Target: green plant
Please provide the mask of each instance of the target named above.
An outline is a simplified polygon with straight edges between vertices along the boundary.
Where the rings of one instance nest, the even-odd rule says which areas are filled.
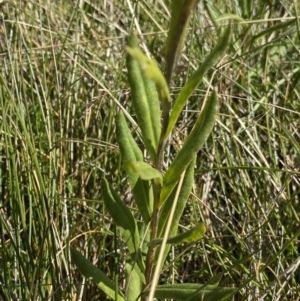
[[[166,71],[164,76],[155,62],[149,58],[139,49],[137,37],[134,33],[130,35],[127,48],[127,58],[128,78],[132,94],[132,102],[143,143],[148,155],[145,157],[136,142],[127,124],[122,110],[116,115],[116,134],[123,162],[138,210],[141,216],[141,220],[133,214],[132,210],[126,205],[106,178],[102,179],[101,185],[103,199],[107,210],[110,214],[128,248],[129,255],[126,259],[125,269],[126,273],[126,292],[119,291],[114,282],[81,255],[79,251],[71,249],[73,259],[82,274],[94,282],[111,298],[118,300],[153,300],[153,297],[182,300],[224,300],[233,294],[237,289],[229,287],[221,287],[215,284],[194,284],[190,283],[157,285],[159,276],[161,272],[168,253],[170,244],[193,243],[202,237],[206,230],[205,224],[201,222],[184,233],[177,234],[180,218],[192,188],[194,177],[193,169],[198,151],[204,144],[213,129],[217,111],[217,94],[214,90],[205,101],[201,112],[192,130],[183,143],[182,147],[175,156],[170,166],[164,170],[164,151],[169,143],[169,138],[187,100],[201,81],[205,73],[218,62],[225,52],[229,43],[231,30],[230,26],[220,32],[220,37],[215,47],[207,58],[188,80],[181,90],[171,112],[171,102],[169,90],[173,70],[178,60],[186,34],[186,30],[190,13],[197,1],[173,1],[170,28],[166,45]]]

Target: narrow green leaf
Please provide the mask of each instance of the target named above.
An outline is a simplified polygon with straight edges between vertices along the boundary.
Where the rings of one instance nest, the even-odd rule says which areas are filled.
[[[147,87],[148,87],[146,78],[151,80],[155,83],[156,89],[161,103],[163,126],[163,130],[165,133],[169,119],[169,114],[171,105],[170,100],[170,96],[168,86],[166,80],[157,64],[152,60],[145,55],[138,47],[126,47],[127,52],[136,60],[138,61],[141,67],[142,71],[142,77],[144,77],[145,89],[145,93],[148,93],[149,100],[148,100],[148,112],[144,113],[149,115],[152,122],[152,127],[153,137],[155,138],[159,137],[159,140],[155,141],[155,150],[159,149],[157,148],[160,141],[160,134],[158,137],[158,126],[160,126],[160,122],[157,124],[158,119],[160,120],[160,115],[161,114],[157,115],[156,102],[151,104],[149,101],[151,98]],[[141,120],[141,125],[146,122],[143,120]],[[161,132],[161,128],[159,127],[159,135]],[[155,161],[155,159],[152,155],[152,160]],[[142,114],[140,118],[143,118]]]
[[[156,145],[160,144],[159,143],[160,138],[161,134],[161,125],[160,106],[160,102],[157,91],[155,83],[151,80],[149,79],[145,76],[143,76],[144,85],[146,93],[149,106],[149,112],[151,119],[154,137]]]
[[[173,0],[171,8],[171,17],[169,30],[166,45],[166,72],[165,72],[168,85],[170,83],[173,70],[176,64],[181,53],[182,48],[184,43],[189,17],[190,19],[191,12],[198,0]]]
[[[151,181],[146,180],[148,181],[142,180],[139,176],[136,182],[136,185],[132,188],[133,196],[134,194],[134,199],[142,216],[144,221],[146,224],[149,222],[152,215],[153,209],[153,194]]]
[[[169,237],[175,236],[178,232],[178,228],[179,222],[184,210],[185,206],[190,194],[194,181],[194,168],[196,160],[196,155],[187,168],[180,191],[175,210],[172,220],[172,226],[169,233]],[[163,205],[160,211],[159,218],[158,226],[157,237],[163,237],[170,212],[172,206],[174,201],[175,193],[176,195],[177,185],[169,196],[166,201]],[[164,262],[170,250],[171,245],[167,245],[165,249],[162,262]],[[155,262],[156,262],[159,254],[160,248],[157,248],[155,255]]]
[[[117,193],[113,189],[104,177],[101,182],[102,195],[104,200],[105,205],[108,211],[112,217],[115,223],[119,229],[122,236],[128,247],[130,253],[135,254],[139,247],[140,241],[139,235],[136,223],[134,217],[129,209],[119,197]]]
[[[218,27],[218,25],[216,21],[217,16],[219,15],[212,6],[210,2],[210,1],[205,0],[203,3],[204,3],[204,6],[208,14],[208,15],[216,28]]]
[[[167,244],[178,244],[183,242],[187,243],[191,243],[196,241],[200,239],[204,235],[206,231],[206,227],[204,223],[200,223],[195,227],[185,232],[170,238],[167,240]],[[162,238],[158,238],[153,240],[149,242],[148,246],[152,246],[159,245],[161,244],[163,239]]]
[[[141,69],[139,62],[134,58],[130,55],[127,55],[127,59],[128,79],[130,86],[131,90],[132,100],[133,107],[137,117],[138,124],[141,130],[144,144],[152,159],[154,161],[156,157],[156,153],[158,146],[158,141],[156,141],[154,132],[152,122],[151,112],[148,100],[143,78],[144,75]],[[131,47],[137,47],[138,43],[136,36],[132,33],[129,38],[128,45]]]
[[[179,222],[184,210],[185,206],[190,194],[194,181],[194,169],[196,162],[196,156],[193,157],[191,162],[187,168],[183,181],[174,214],[172,221],[172,228],[170,229],[169,236],[173,236],[177,235]],[[165,229],[174,200],[177,188],[177,185],[163,205],[160,211],[158,225],[157,237],[163,237],[164,233],[165,233]]]
[[[204,223],[202,222],[198,224],[198,225],[182,234],[178,235],[172,239],[170,239],[170,242],[173,243],[177,243],[181,242],[190,243],[194,242],[202,238],[206,231],[206,227]]]
[[[224,54],[230,42],[231,28],[232,27],[228,26],[223,35],[219,38],[218,43],[196,72],[189,78],[187,82],[182,89],[175,102],[171,115],[169,119],[169,123],[164,137],[168,137],[176,123],[181,112],[187,100],[196,88],[202,79],[205,73],[218,62],[218,61]]]
[[[127,281],[126,286],[126,300],[131,300],[138,301],[141,299],[137,297],[139,297],[142,291],[142,287],[144,276],[144,275],[136,264],[133,267],[131,263],[126,263],[125,265],[126,277]]]
[[[154,180],[155,182],[156,183],[162,185],[162,175],[158,170],[154,168],[149,164],[145,162],[139,161],[130,161],[127,163],[127,167],[133,172],[137,173],[142,180]]]
[[[160,103],[157,91],[156,86],[153,80],[148,78],[149,77],[145,76],[144,72],[141,72],[142,76],[141,79],[143,80],[145,92],[146,92],[147,101],[149,108],[149,114],[151,119],[151,123],[156,146],[158,145],[161,133],[160,109]],[[138,48],[138,41],[136,36],[135,33],[131,33],[131,36],[129,40],[129,46],[133,48],[134,49]],[[157,73],[160,73],[160,69],[156,66],[158,69]]]
[[[220,272],[222,273],[217,274],[212,278],[208,281],[210,285],[217,285],[215,286],[219,285],[220,282],[223,277],[225,272]]]
[[[144,160],[143,154],[132,135],[130,129],[129,129],[123,113],[121,110],[116,116],[116,133],[117,139],[122,157],[122,159],[125,163],[131,160],[142,161]]]
[[[146,223],[148,223],[152,214],[153,208],[153,194],[150,181],[145,181],[140,178],[138,173],[132,170],[127,167],[127,163],[131,161],[143,161],[143,155],[140,149],[132,136],[127,124],[123,113],[119,112],[116,117],[116,131],[117,139],[120,149],[120,151],[125,168],[128,175],[129,181],[135,201],[143,218]]]
[[[282,22],[281,22],[262,31],[253,37],[253,40],[255,40],[265,35],[270,34],[276,31],[280,31],[279,30],[288,28],[289,26],[294,24],[295,22],[296,24],[297,18],[288,21]]]
[[[144,223],[142,223],[139,225],[140,237],[144,238],[143,239],[143,243],[141,247],[141,252],[144,261],[146,260],[146,256],[148,249],[147,243],[148,244],[150,240],[151,231],[149,231],[148,224]]]
[[[204,106],[192,131],[186,139],[182,147],[176,156],[166,173],[164,177],[164,184],[161,192],[160,201],[160,205],[162,205],[170,194],[180,177],[182,173],[193,159],[208,137],[213,128],[216,116],[217,110],[217,97],[216,92],[213,92],[209,98]]]
[[[241,0],[240,3],[241,10],[243,18],[247,19],[251,19],[251,17],[253,13],[254,9],[253,11],[253,3],[254,1],[245,0]]]
[[[184,283],[179,284],[163,285],[157,285],[155,292],[155,297],[159,299],[175,299],[179,301],[222,301],[227,299],[233,295],[237,291],[236,288],[226,287],[221,287],[213,285]]]
[[[249,26],[245,21],[244,19],[237,15],[233,14],[222,14],[222,15],[217,18],[216,17],[216,22],[227,21],[233,20],[238,22],[242,24],[242,25],[245,29],[249,28]]]
[[[77,267],[83,276],[97,284],[100,289],[109,297],[113,299],[115,299],[115,283],[110,279],[100,270],[94,265],[84,257],[82,256],[80,252],[75,249],[71,248],[70,250],[72,258]],[[123,296],[119,291],[118,294],[118,300],[121,301],[125,301],[124,297]]]
[[[136,48],[128,47],[127,45],[126,49],[129,54],[136,60],[138,61],[145,76],[150,79],[155,83],[157,90],[161,100],[170,100],[170,96],[168,86],[166,82],[165,78],[155,61],[147,57],[139,48],[135,47]]]

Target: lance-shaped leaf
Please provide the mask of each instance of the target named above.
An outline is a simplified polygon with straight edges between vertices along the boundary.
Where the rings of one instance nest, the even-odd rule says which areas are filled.
[[[196,155],[199,150],[202,146],[210,134],[213,128],[216,116],[217,110],[217,96],[215,92],[213,92],[205,104],[203,109],[200,114],[192,131],[186,139],[182,147],[179,151],[166,173],[164,177],[164,184],[161,192],[160,201],[160,205],[162,205],[170,194],[180,177],[182,173],[187,167]]]
[[[185,173],[182,185],[180,191],[175,210],[172,220],[172,226],[169,233],[169,237],[175,236],[178,232],[178,228],[179,222],[184,210],[185,206],[190,194],[194,181],[194,168],[196,159],[196,155],[189,165]],[[163,237],[164,235],[166,226],[169,216],[174,200],[177,188],[176,185],[174,189],[169,196],[166,201],[163,205],[160,211],[158,224],[157,237]],[[162,262],[164,262],[169,252],[171,245],[167,245],[165,249]],[[160,248],[157,248],[155,256],[155,262],[156,262],[159,254]]]
[[[205,73],[218,62],[218,61],[224,54],[229,44],[230,40],[231,27],[229,26],[224,33],[219,39],[215,47],[199,68],[188,80],[180,92],[176,100],[171,114],[169,119],[169,123],[164,137],[168,137],[176,123],[181,112],[184,107],[187,100],[196,88],[202,79]]]
[[[148,107],[149,111],[144,113],[147,113],[152,121],[153,134],[155,139],[160,136],[161,131],[160,124],[160,114],[157,113],[159,106],[158,102],[156,100],[152,101],[151,100],[154,95],[151,93],[152,89],[147,81],[152,80],[155,84],[158,94],[161,105],[162,111],[163,126],[165,132],[169,119],[169,114],[171,105],[170,100],[170,96],[168,86],[164,76],[161,71],[156,62],[149,58],[138,48],[137,43],[137,39],[133,33],[130,39],[129,47],[126,47],[127,52],[131,55],[133,59],[139,63],[141,70],[141,77],[145,84],[144,89],[147,94],[148,100]],[[158,144],[160,140],[156,140],[156,148],[157,149]],[[145,121],[141,120],[141,124],[145,123]],[[139,81],[137,85],[142,86]],[[133,81],[130,80],[131,86]],[[136,77],[140,82],[141,80],[137,77]],[[140,118],[144,118],[142,114]],[[130,79],[130,73],[128,78]],[[137,106],[135,110],[139,108]],[[133,68],[135,66],[132,64]],[[159,129],[157,128],[159,125]]]
[[[196,226],[189,230],[173,237],[168,238],[167,243],[168,244],[178,244],[183,242],[188,243],[190,243],[195,242],[201,238],[202,238],[206,231],[206,227],[204,223],[201,222]],[[162,238],[158,238],[153,240],[149,242],[148,246],[162,245]]]
[[[115,290],[116,286],[114,282],[110,279],[100,270],[84,257],[82,256],[80,252],[75,249],[71,248],[70,250],[72,258],[77,267],[83,276],[97,284],[100,289],[109,297],[113,299],[115,299],[116,294]],[[118,298],[119,301],[125,301],[123,295],[119,292],[117,292]]]
[[[122,236],[128,247],[130,253],[135,254],[139,247],[140,241],[138,230],[134,217],[129,209],[119,197],[104,177],[101,182],[102,195],[104,200],[105,205],[108,211],[112,217]]]
[[[127,46],[126,49],[129,54],[136,60],[138,61],[145,76],[150,79],[155,83],[157,90],[161,100],[165,99],[169,101],[170,99],[169,89],[164,76],[155,61],[149,58],[137,47],[133,48]]]
[[[137,173],[142,180],[154,180],[155,183],[158,184],[162,185],[162,175],[158,170],[154,168],[149,164],[145,162],[139,161],[130,161],[127,163],[127,167],[133,172]]]
[[[185,40],[187,26],[190,15],[193,8],[197,2],[197,0],[173,0],[171,8],[171,18],[167,41],[166,44],[166,77],[168,84],[170,84],[172,72],[176,64],[181,53],[182,48]]]
[[[116,133],[117,139],[120,149],[123,161],[125,163],[131,160],[142,161],[144,160],[143,154],[132,135],[130,130],[125,119],[124,115],[122,111],[121,111],[117,114],[116,119]]]
[[[158,120],[159,117],[155,116],[159,110],[159,104],[158,100],[153,98],[154,94],[152,92],[151,84],[147,83],[145,88],[145,82],[149,80],[141,69],[140,62],[131,55],[127,55],[127,59],[128,79],[130,86],[131,90],[132,100],[133,107],[137,117],[138,124],[141,130],[144,144],[150,155],[152,160],[155,160],[157,150],[159,141],[160,129],[160,123]],[[135,34],[131,34],[129,38],[128,45],[127,49],[138,49],[138,42]],[[153,102],[150,101],[155,101],[155,105]],[[147,94],[149,94],[149,100]]]
[[[151,119],[154,138],[156,145],[158,144],[160,137],[161,133],[160,118],[160,103],[154,81],[146,76],[142,69],[142,75],[141,79],[143,80],[145,92],[146,92],[147,101],[149,108],[149,114]],[[129,46],[128,50],[131,47],[135,49],[139,49],[138,46],[138,42],[136,34],[133,31],[129,40]]]
[[[213,285],[185,283],[178,284],[162,285],[157,285],[154,296],[159,299],[174,299],[180,301],[222,301],[227,299],[233,295],[237,290],[236,288],[226,287],[221,287]]]
[[[139,297],[141,293],[142,289],[142,285],[145,280],[144,278],[144,274],[140,271],[139,266],[136,264],[133,265],[129,263],[126,263],[125,266],[126,276],[127,280],[126,287],[126,300],[133,300],[138,301],[141,299],[137,297]]]
[[[179,222],[184,210],[185,206],[190,194],[194,181],[194,168],[196,161],[196,157],[195,155],[191,162],[187,168],[182,184],[176,206],[174,214],[172,220],[172,227],[169,233],[170,236],[174,236],[177,234]],[[162,237],[165,232],[165,229],[174,200],[177,188],[177,185],[163,205],[160,211],[158,225],[157,237]]]
[[[148,223],[152,214],[153,206],[153,195],[150,181],[145,181],[141,179],[138,173],[131,169],[127,167],[127,163],[131,161],[143,161],[143,156],[142,152],[133,137],[129,129],[127,124],[123,113],[119,112],[116,117],[116,131],[117,139],[120,149],[120,151],[125,168],[128,175],[129,181],[135,201],[142,216],[145,222]]]
[[[152,124],[153,132],[154,137],[156,145],[158,145],[160,139],[161,133],[161,127],[160,106],[160,100],[159,100],[157,91],[155,83],[150,79],[145,76],[143,76],[144,85],[148,101],[149,106],[149,110]]]

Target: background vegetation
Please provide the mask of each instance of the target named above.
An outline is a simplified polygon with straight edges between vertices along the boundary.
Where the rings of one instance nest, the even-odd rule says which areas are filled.
[[[0,158],[0,236],[1,240],[0,257],[0,300],[105,300],[105,296],[94,285],[82,278],[70,259],[68,245],[77,248],[111,278],[119,277],[119,286],[122,287],[124,246],[115,238],[112,222],[103,205],[99,182],[104,174],[126,192],[124,202],[131,204],[130,190],[126,191],[125,180],[115,139],[114,116],[119,109],[126,110],[135,130],[126,75],[124,47],[128,32],[134,27],[141,36],[143,50],[150,54],[163,66],[162,53],[169,18],[168,1],[93,0],[67,1],[10,1],[1,3],[0,62]],[[220,100],[218,119],[213,133],[197,158],[195,186],[181,223],[183,228],[204,220],[209,228],[202,242],[172,250],[169,259],[169,266],[161,276],[161,282],[206,282],[215,277],[220,278],[222,286],[233,285],[241,289],[233,300],[300,300],[299,187],[300,138],[299,134],[300,90],[299,46],[300,38],[298,13],[300,9],[299,2],[290,0],[248,1],[227,0],[200,2],[192,17],[183,56],[177,69],[171,91],[173,98],[188,76],[205,58],[215,44],[217,33],[210,16],[231,18],[230,13],[246,20],[233,25],[233,41],[226,55],[216,69],[210,71],[205,82],[190,99],[167,154],[170,159],[188,130],[192,127],[208,88],[212,84],[217,87]]]

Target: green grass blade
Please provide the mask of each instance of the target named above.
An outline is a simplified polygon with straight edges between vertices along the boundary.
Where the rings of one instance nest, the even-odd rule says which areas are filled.
[[[297,18],[288,21],[282,22],[280,22],[280,23],[270,27],[264,30],[263,30],[253,37],[253,40],[255,40],[265,35],[268,35],[273,33],[274,32],[278,31],[282,29],[285,29],[297,22]]]
[[[219,14],[219,13],[215,11],[215,10],[208,1],[205,0],[203,3],[204,3],[204,6],[208,14],[208,15],[216,28],[218,27],[217,21],[216,20]]]

